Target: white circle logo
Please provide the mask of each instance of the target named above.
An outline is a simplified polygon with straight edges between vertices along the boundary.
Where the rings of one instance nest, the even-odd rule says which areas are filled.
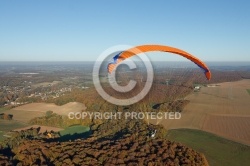
[[[93,82],[96,89],[99,94],[100,95],[107,101],[113,104],[118,105],[130,105],[135,103],[139,101],[145,97],[149,91],[152,85],[153,81],[153,68],[151,63],[149,59],[144,53],[139,50],[135,50],[141,53],[137,55],[143,63],[146,69],[146,74],[147,78],[145,84],[145,85],[141,91],[136,95],[125,99],[122,99],[116,98],[107,93],[103,88],[100,82],[100,73],[101,67],[104,61],[112,55],[125,51],[133,47],[126,45],[119,45],[110,48],[106,50],[99,56],[94,65],[93,72],[92,77],[93,75]],[[116,78],[116,70],[119,65],[123,64],[128,66],[130,70],[137,68],[135,62],[129,58],[116,65],[118,66],[109,74],[107,69],[106,67],[106,71],[101,71],[109,75],[107,77],[109,83],[114,90],[120,93],[128,93],[132,91],[135,87],[137,83],[135,80],[129,80],[129,82],[126,86],[122,86],[117,83]]]

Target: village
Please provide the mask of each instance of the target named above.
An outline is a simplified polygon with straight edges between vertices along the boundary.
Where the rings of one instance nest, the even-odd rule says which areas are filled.
[[[33,83],[32,81],[28,81],[24,80],[21,85],[17,86],[7,85],[0,86],[0,107],[15,106],[17,106],[33,102],[40,101],[45,101],[49,99],[54,99],[64,95],[69,92],[71,92],[73,88],[87,89],[90,87],[86,86],[82,86],[81,84],[66,83],[62,81],[43,82],[39,83]]]

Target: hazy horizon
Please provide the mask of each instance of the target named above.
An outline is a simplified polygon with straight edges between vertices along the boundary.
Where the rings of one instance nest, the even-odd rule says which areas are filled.
[[[84,64],[88,64],[92,66],[97,61],[0,61],[0,67],[8,65],[6,66],[24,65],[30,66],[35,65],[42,65],[40,66],[47,65],[79,65],[83,67],[84,67]],[[250,61],[205,61],[205,62],[210,68],[217,67],[250,67]],[[197,67],[193,62],[189,61],[152,61],[150,62],[154,65],[157,64],[161,64],[158,66],[165,66],[174,65],[174,67],[178,67],[179,65],[180,69],[184,64],[184,67]],[[103,63],[107,63],[110,61],[105,61],[107,62],[103,62]]]

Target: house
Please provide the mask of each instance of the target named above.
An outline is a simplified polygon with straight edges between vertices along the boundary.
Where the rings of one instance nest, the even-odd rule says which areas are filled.
[[[195,92],[200,91],[201,87],[199,86],[195,86],[194,89]]]

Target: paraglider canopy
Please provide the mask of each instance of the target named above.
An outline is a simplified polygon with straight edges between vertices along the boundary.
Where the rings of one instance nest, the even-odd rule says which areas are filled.
[[[168,46],[162,45],[140,45],[124,51],[122,52],[121,52],[114,57],[113,58],[114,61],[111,64],[110,62],[107,68],[109,73],[111,73],[116,67],[121,62],[126,59],[138,54],[146,52],[154,51],[167,52],[172,53],[183,56],[194,63],[203,70],[207,80],[210,80],[211,78],[211,73],[209,69],[205,63],[196,57],[180,49]]]

